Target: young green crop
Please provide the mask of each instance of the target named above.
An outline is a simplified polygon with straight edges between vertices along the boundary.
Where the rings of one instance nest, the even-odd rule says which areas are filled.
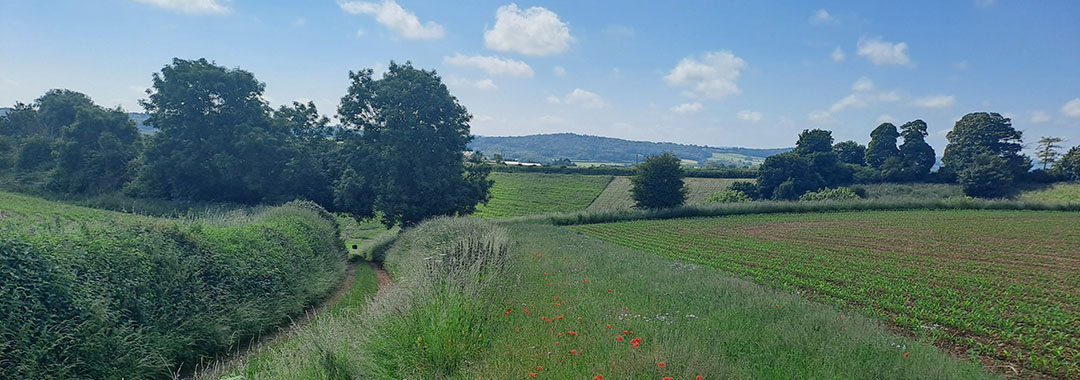
[[[477,215],[487,218],[507,217],[546,213],[574,211],[585,209],[603,190],[611,180],[612,176],[594,175],[526,173],[509,173],[493,172],[491,177],[495,182],[491,190],[491,199],[487,205],[482,205],[477,208]]]
[[[940,344],[966,348],[968,352],[1055,376],[1080,379],[1080,283],[1078,259],[1080,213],[1044,211],[956,211],[896,211],[758,215],[583,225],[573,229],[604,240],[682,260],[712,266],[750,280],[804,294],[812,298],[848,308],[857,308]]]
[[[613,210],[634,208],[634,202],[630,194],[631,184],[628,177],[615,177],[610,183],[589,206],[587,210]],[[753,181],[749,179],[715,178],[684,178],[687,190],[686,205],[693,205],[704,204],[707,197],[714,193],[726,190],[736,181]]]

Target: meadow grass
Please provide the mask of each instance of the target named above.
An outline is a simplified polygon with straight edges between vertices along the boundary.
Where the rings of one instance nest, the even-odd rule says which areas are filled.
[[[600,194],[611,180],[612,176],[600,175],[527,173],[509,173],[495,172],[489,177],[495,181],[491,191],[491,200],[485,205],[480,205],[477,209],[476,215],[486,218],[517,216],[529,214],[583,210]]]
[[[595,379],[598,374],[607,379],[672,377],[676,379],[752,379],[922,379],[995,378],[981,371],[978,364],[950,358],[932,346],[894,334],[862,315],[809,301],[802,296],[737,279],[707,266],[673,260],[640,250],[609,244],[564,227],[526,223],[509,225],[515,245],[510,253],[515,274],[504,279],[499,296],[486,301],[498,306],[484,335],[486,348],[482,357],[453,378],[472,379],[524,379],[535,373],[537,379]],[[640,338],[637,348],[630,342]]]
[[[11,378],[160,378],[189,371],[199,363],[229,350],[283,323],[324,297],[342,278],[345,256],[334,219],[322,208],[312,203],[296,202],[279,207],[238,210],[208,218],[166,219],[85,208],[9,193],[0,193],[0,321],[0,372]]]
[[[1038,201],[1078,202],[1080,202],[1080,182],[1065,182],[1053,184],[1046,188],[1037,190],[1022,192],[1018,198],[1025,200]]]
[[[957,198],[961,198],[966,197],[961,188],[958,184],[924,183],[879,183],[877,184],[862,184],[850,186],[866,189],[866,199],[901,200],[927,200]]]
[[[604,211],[630,209],[635,206],[631,193],[631,184],[630,177],[623,176],[614,178],[603,191],[589,206],[587,210]],[[729,188],[731,184],[737,181],[744,181],[753,182],[755,179],[721,178],[684,178],[687,191],[686,205],[697,205],[704,204],[707,197],[714,193],[723,191]]]
[[[956,210],[952,211],[895,211],[758,215],[581,225],[573,229],[609,242],[701,265],[714,267],[769,286],[801,292],[815,300],[859,310],[948,348],[1003,361],[1051,376],[1080,379],[1080,316],[1080,283],[1077,247],[1080,243],[1080,212]]]

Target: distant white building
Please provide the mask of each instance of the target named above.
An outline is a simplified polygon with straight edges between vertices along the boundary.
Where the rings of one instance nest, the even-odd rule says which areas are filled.
[[[507,165],[528,166],[534,166],[538,167],[543,166],[539,163],[520,162],[516,161],[504,161],[504,164]]]

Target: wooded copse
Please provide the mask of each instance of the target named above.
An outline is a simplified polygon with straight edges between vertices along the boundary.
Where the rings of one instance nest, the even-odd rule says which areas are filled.
[[[488,197],[490,167],[481,162],[464,162],[462,153],[471,139],[468,112],[447,89],[436,72],[417,69],[410,64],[391,63],[387,74],[376,80],[371,69],[348,73],[351,84],[337,111],[343,126],[333,127],[312,102],[271,108],[263,95],[266,86],[247,70],[226,68],[204,59],[186,60],[178,58],[153,75],[151,88],[142,104],[149,115],[146,124],[158,130],[151,136],[140,135],[123,110],[99,107],[86,95],[68,90],[51,90],[30,104],[19,103],[0,120],[0,168],[11,170],[19,183],[43,186],[53,192],[88,194],[120,191],[139,197],[260,204],[302,199],[314,201],[333,211],[349,212],[359,217],[381,216],[385,224],[411,224],[433,215],[467,214]]]

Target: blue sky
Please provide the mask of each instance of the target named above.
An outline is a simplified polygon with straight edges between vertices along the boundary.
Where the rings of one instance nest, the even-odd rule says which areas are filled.
[[[1007,114],[1031,146],[1042,135],[1066,137],[1068,146],[1080,144],[1080,2],[983,0],[879,2],[645,1],[456,2],[442,1],[99,0],[3,1],[0,16],[0,106],[32,100],[51,88],[67,88],[87,93],[100,104],[136,111],[153,74],[175,57],[211,59],[224,66],[245,68],[267,84],[266,96],[274,106],[297,100],[314,100],[322,113],[332,115],[348,84],[347,72],[369,67],[381,72],[391,60],[437,70],[452,91],[475,117],[472,131],[483,136],[565,132],[718,146],[791,147],[799,131],[809,128],[833,129],[837,141],[851,139],[866,144],[870,130],[883,120],[898,124],[921,117],[930,125],[930,142],[941,154],[946,142],[944,134],[965,112],[990,111]]]

